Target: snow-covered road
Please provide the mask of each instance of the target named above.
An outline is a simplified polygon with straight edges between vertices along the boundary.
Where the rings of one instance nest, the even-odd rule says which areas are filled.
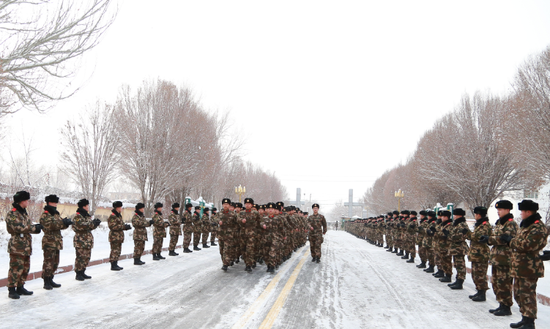
[[[521,317],[516,304],[512,309],[512,317],[499,318],[487,313],[488,309],[498,306],[490,289],[487,303],[473,303],[467,297],[475,291],[469,275],[463,291],[454,291],[428,274],[392,254],[341,231],[329,231],[325,237],[321,264],[312,263],[307,246],[301,249],[274,274],[267,274],[265,265],[260,266],[251,274],[246,273],[242,262],[234,266],[226,273],[220,270],[221,264],[218,247],[214,247],[156,262],[145,256],[146,266],[134,266],[130,260],[119,262],[125,269],[120,272],[110,272],[108,264],[91,267],[86,271],[94,278],[83,282],[74,281],[74,273],[57,274],[56,281],[64,287],[50,291],[42,290],[42,280],[32,280],[25,287],[35,291],[34,296],[13,300],[7,299],[7,289],[0,299],[0,329],[22,325],[28,328],[61,327],[80,328],[140,328],[145,327],[168,328],[405,328],[506,328]],[[550,328],[550,308],[539,304],[538,328]]]

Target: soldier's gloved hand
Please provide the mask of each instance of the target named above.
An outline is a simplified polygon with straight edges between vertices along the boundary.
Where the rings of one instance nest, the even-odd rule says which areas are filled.
[[[165,227],[171,226],[172,225],[168,222],[165,222]]]
[[[485,235],[482,235],[479,240],[478,242],[481,243],[488,243],[489,239],[489,237]]]
[[[132,228],[130,224],[125,224],[124,226],[124,230],[130,230]]]
[[[443,229],[442,231],[445,236],[447,237],[449,235],[449,231],[447,229]]]
[[[422,232],[424,232],[425,229],[423,227],[419,227],[419,231]]]
[[[66,218],[62,218],[64,219],[62,220],[65,227],[67,227],[73,224],[73,223],[67,216]]]
[[[507,234],[504,234],[500,236],[500,239],[501,241],[506,243],[509,244],[512,239],[512,236],[511,236]]]
[[[40,224],[34,224],[35,234],[37,234],[41,233],[41,232],[43,228],[44,227]]]
[[[152,225],[154,224],[154,220],[152,218],[150,221],[149,219],[149,224]]]
[[[97,218],[95,218],[92,222],[96,228],[101,224],[101,220]]]
[[[543,253],[543,255],[540,255],[539,258],[544,261],[546,261],[550,260],[550,250],[544,250]]]
[[[470,230],[466,228],[465,228],[460,232],[463,234],[468,234],[466,233],[470,232]]]
[[[428,229],[432,232],[435,233],[436,231],[436,230],[435,226],[432,226]]]

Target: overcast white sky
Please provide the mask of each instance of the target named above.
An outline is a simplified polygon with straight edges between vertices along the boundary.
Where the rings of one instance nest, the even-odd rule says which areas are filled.
[[[342,200],[347,201],[348,189],[354,188],[356,202],[379,175],[406,159],[413,152],[420,137],[440,117],[454,108],[463,94],[480,90],[501,94],[508,91],[517,68],[528,56],[538,53],[550,45],[550,1],[542,1],[204,1],[165,0],[161,1],[121,0],[116,21],[95,50],[82,60],[82,76],[88,78],[81,91],[71,99],[60,103],[45,115],[21,111],[9,119],[9,136],[34,135],[37,160],[51,165],[58,162],[45,147],[59,151],[59,132],[66,119],[77,115],[88,104],[99,98],[106,101],[114,100],[122,83],[137,87],[146,79],[163,79],[192,88],[206,108],[223,112],[230,111],[238,133],[246,136],[245,158],[278,174],[293,200],[298,186],[303,194],[327,206]]]

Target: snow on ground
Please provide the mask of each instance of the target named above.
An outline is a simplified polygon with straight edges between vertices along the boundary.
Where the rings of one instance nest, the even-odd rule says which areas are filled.
[[[86,271],[94,278],[81,283],[74,280],[74,273],[59,274],[55,280],[64,286],[49,292],[42,288],[42,280],[32,280],[25,285],[36,293],[32,296],[10,301],[6,294],[0,297],[0,329],[21,325],[30,328],[46,327],[101,328],[157,327],[164,328],[258,328],[277,304],[283,307],[273,323],[273,328],[507,328],[521,318],[517,305],[513,305],[511,317],[495,317],[486,310],[498,306],[490,289],[487,302],[473,303],[467,297],[475,290],[469,275],[463,291],[453,291],[433,277],[396,256],[342,231],[329,231],[326,236],[320,265],[310,262],[308,246],[299,249],[292,258],[281,266],[275,275],[266,273],[265,265],[258,266],[251,275],[246,273],[242,262],[230,268],[227,273],[220,270],[221,264],[218,247],[214,247],[156,262],[146,259],[147,265],[134,267],[131,260],[120,261],[125,270],[118,272],[109,271],[109,264],[94,266]],[[550,328],[550,308],[539,304],[538,328]],[[290,291],[284,304],[276,301],[284,290]],[[298,275],[292,288],[288,283],[293,273]],[[306,261],[299,272],[293,272],[304,257]]]

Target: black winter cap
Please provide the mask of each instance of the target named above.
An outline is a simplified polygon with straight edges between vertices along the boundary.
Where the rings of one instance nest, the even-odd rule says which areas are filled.
[[[520,211],[523,210],[534,211],[538,211],[539,209],[539,204],[531,200],[524,200],[517,204]]]
[[[53,195],[49,195],[45,197],[45,202],[54,203],[58,203],[59,201],[59,197],[56,197],[58,196],[51,194]]]
[[[510,201],[506,200],[500,200],[495,204],[495,208],[506,209],[513,209],[513,205]]]
[[[15,203],[17,203],[28,200],[30,199],[30,195],[29,192],[25,191],[18,191],[20,192],[15,192],[17,193],[13,196],[14,202]]]

